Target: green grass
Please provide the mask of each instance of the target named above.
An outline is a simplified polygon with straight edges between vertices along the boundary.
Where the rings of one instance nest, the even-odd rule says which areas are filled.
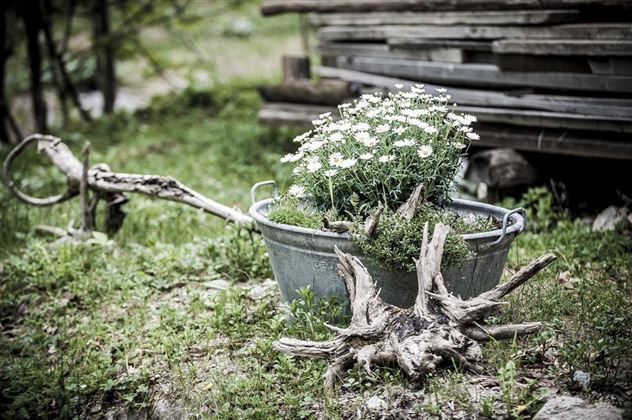
[[[397,368],[378,368],[373,377],[355,368],[331,395],[322,388],[325,361],[292,358],[274,351],[271,343],[282,335],[319,340],[332,336],[323,323],[341,320],[340,308],[332,302],[316,303],[308,290],[302,292],[302,299],[282,309],[277,290],[265,279],[271,275],[261,238],[250,231],[226,226],[221,220],[181,205],[132,195],[123,229],[109,241],[84,245],[52,247],[31,232],[39,222],[62,227],[79,217],[77,200],[47,210],[19,205],[3,187],[0,191],[0,412],[3,418],[63,417],[102,417],[105,412],[140,414],[164,407],[189,415],[220,418],[299,418],[355,416],[357,409],[368,416],[362,402],[377,393],[389,403],[389,410],[448,415],[456,409],[479,415],[526,417],[542,404],[539,382],[529,382],[535,371],[562,390],[569,390],[575,369],[591,372],[593,398],[618,395],[630,382],[631,302],[632,240],[620,232],[594,233],[579,222],[551,210],[546,194],[534,190],[529,194],[531,229],[517,240],[510,253],[508,271],[514,270],[545,251],[554,250],[560,260],[514,294],[491,322],[543,321],[546,327],[534,337],[484,346],[486,375],[499,384],[499,392],[479,395],[471,391],[471,375],[455,370],[440,371],[418,383],[407,380]],[[214,199],[247,210],[249,187],[256,181],[273,178],[284,183],[288,175],[278,162],[295,133],[262,127],[255,122],[258,99],[252,82],[239,82],[209,90],[194,89],[154,102],[151,108],[132,116],[121,115],[59,133],[76,152],[87,139],[93,143],[92,162],[108,162],[113,170],[170,175]],[[28,156],[19,164],[17,176],[25,189],[44,194],[63,187],[53,170],[36,168],[37,157]],[[560,273],[566,271],[577,280],[571,290],[557,282]]]

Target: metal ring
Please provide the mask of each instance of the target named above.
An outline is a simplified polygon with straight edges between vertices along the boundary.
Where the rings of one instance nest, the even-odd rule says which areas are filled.
[[[498,244],[505,238],[510,216],[513,214],[518,213],[523,217],[523,224],[522,229],[517,233],[521,233],[526,227],[526,210],[523,208],[516,208],[509,211],[503,216],[503,220],[501,234],[499,238],[492,242],[485,244],[485,247],[491,247]]]
[[[257,190],[261,187],[265,186],[270,185],[273,187],[273,197],[277,198],[278,194],[278,189],[276,181],[272,180],[267,180],[269,181],[264,181],[254,184],[250,191],[252,205],[256,203],[256,196]]]
[[[35,141],[61,142],[61,139],[50,135],[34,134],[27,137],[12,150],[7,156],[3,164],[3,170],[2,172],[3,180],[8,189],[21,201],[36,206],[51,206],[62,202],[78,194],[70,188],[61,194],[44,198],[33,197],[26,194],[17,189],[11,175],[11,166],[13,162],[24,150],[29,144]]]

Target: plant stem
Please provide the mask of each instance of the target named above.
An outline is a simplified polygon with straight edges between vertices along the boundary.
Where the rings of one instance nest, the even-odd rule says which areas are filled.
[[[333,195],[333,186],[332,177],[328,177],[328,184],[331,202],[332,209],[335,210],[335,207]]]

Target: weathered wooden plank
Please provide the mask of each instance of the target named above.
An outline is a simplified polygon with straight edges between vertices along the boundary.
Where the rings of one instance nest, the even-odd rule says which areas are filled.
[[[432,11],[477,10],[555,9],[562,8],[566,9],[615,7],[625,9],[630,9],[630,0],[495,0],[364,0],[263,0],[260,10],[264,16],[285,13],[303,13],[308,12],[331,13],[418,11]]]
[[[282,56],[282,67],[283,81],[287,82],[304,79],[309,79],[310,75],[310,64],[309,57],[304,56],[300,57],[290,56]]]
[[[293,102],[314,104],[337,105],[352,96],[349,83],[345,81],[332,79],[324,79],[317,81],[306,79],[286,82],[279,85],[273,86],[259,86],[258,89],[262,97],[269,102]]]
[[[321,27],[317,32],[317,37],[321,40],[387,40],[391,38],[421,38],[444,39],[484,39],[493,40],[509,38],[556,39],[595,39],[632,40],[632,25],[628,23],[587,23],[585,24],[571,24],[542,27],[520,26],[480,26],[458,25],[378,25],[357,27],[353,26],[331,26]]]
[[[441,87],[446,88],[454,101],[462,105],[468,105],[542,110],[556,112],[565,112],[607,116],[615,116],[625,118],[632,118],[632,100],[626,99],[576,96],[542,95],[519,93],[509,93],[484,90],[458,88],[445,85],[435,85],[426,83],[425,87],[429,92]],[[314,69],[314,73],[324,78],[337,78],[351,82],[355,82],[390,90],[394,90],[394,85],[399,83],[409,88],[417,82],[410,80],[338,68],[320,66]]]
[[[587,60],[592,72],[596,74],[607,74],[624,75],[628,75],[632,74],[632,59],[628,59],[608,58],[604,59],[595,58]]]
[[[628,93],[632,92],[632,77],[626,76],[565,73],[533,72],[502,72],[496,65],[480,64],[458,64],[396,59],[384,59],[368,57],[352,57],[338,56],[336,60],[336,66],[341,68],[379,74],[406,78],[426,82],[483,87],[497,87],[501,88],[514,87],[526,87],[562,90]]]
[[[632,133],[632,118],[626,118],[566,113],[498,108],[459,106],[457,109],[461,112],[469,113],[477,116],[480,122],[506,124],[521,126],[577,130],[600,131],[619,133]]]
[[[552,72],[575,73],[593,73],[588,61],[585,57],[563,56],[542,56],[523,54],[498,54],[494,56],[493,62],[504,72]],[[600,72],[600,74],[614,74],[608,73]]]
[[[535,25],[561,23],[576,21],[582,16],[579,10],[522,10],[504,11],[444,12],[388,12],[366,13],[348,13],[310,14],[307,21],[313,26],[322,26],[343,25],[354,26],[377,25],[414,25],[418,24],[441,25],[455,25],[459,24],[476,25]]]
[[[475,146],[509,147],[519,150],[587,157],[597,157],[613,159],[632,160],[632,142],[617,137],[609,133],[588,133],[549,129],[545,130],[523,128],[507,125],[476,124],[475,130],[480,136],[480,140],[476,141]]]
[[[603,57],[570,56],[515,54],[498,54],[493,56],[492,61],[503,71],[532,71],[555,72],[578,73],[589,73],[607,75],[620,75],[627,76],[632,75],[632,59],[623,58]]]
[[[405,49],[417,49],[422,48],[426,49],[437,48],[457,48],[466,51],[488,52],[492,51],[492,46],[491,41],[456,40],[444,39],[440,40],[424,38],[408,38],[391,38],[387,39],[387,44],[394,48]]]
[[[524,39],[516,40],[512,39],[493,42],[492,47],[494,53],[501,54],[519,54],[542,55],[559,55],[582,56],[632,56],[632,39],[628,40],[607,40],[585,39]]]
[[[337,118],[339,115],[337,107],[311,105],[291,103],[278,103],[264,102],[258,114],[258,121],[264,124],[275,125],[285,125],[306,128],[310,128],[312,125],[311,121],[317,119],[320,114],[327,112],[332,112],[332,117]]]
[[[610,158],[632,160],[632,142],[625,141],[613,134],[585,133],[579,133],[556,129],[548,129],[544,130],[506,125],[498,125],[482,123],[477,123],[475,128],[481,139],[475,142],[476,146],[510,147],[515,149],[567,155]],[[324,112],[331,112],[334,117],[338,115],[336,107],[322,107],[310,105],[287,103],[264,103],[258,115],[259,121],[265,124],[276,125],[287,125],[305,128],[311,128],[311,122]]]
[[[317,47],[317,52],[321,54],[330,56],[347,55],[389,58],[397,58],[444,62],[461,63],[465,61],[465,54],[463,50],[456,48],[409,49],[402,49],[385,44],[371,43],[320,43]]]

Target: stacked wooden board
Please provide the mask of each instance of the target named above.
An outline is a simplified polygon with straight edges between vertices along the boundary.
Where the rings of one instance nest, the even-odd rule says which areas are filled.
[[[441,0],[355,0],[263,0],[262,13],[309,12],[308,21],[317,36],[316,52],[321,56],[321,65],[312,72],[323,79],[337,79],[349,83],[349,95],[358,94],[368,89],[392,89],[397,82],[407,86],[422,82],[430,90],[444,86],[462,111],[475,114],[479,121],[476,128],[482,137],[479,144],[565,154],[632,160],[632,1],[560,0]],[[331,104],[319,104],[298,95],[293,98],[265,103],[259,116],[264,122],[306,125],[320,113],[332,108]]]

